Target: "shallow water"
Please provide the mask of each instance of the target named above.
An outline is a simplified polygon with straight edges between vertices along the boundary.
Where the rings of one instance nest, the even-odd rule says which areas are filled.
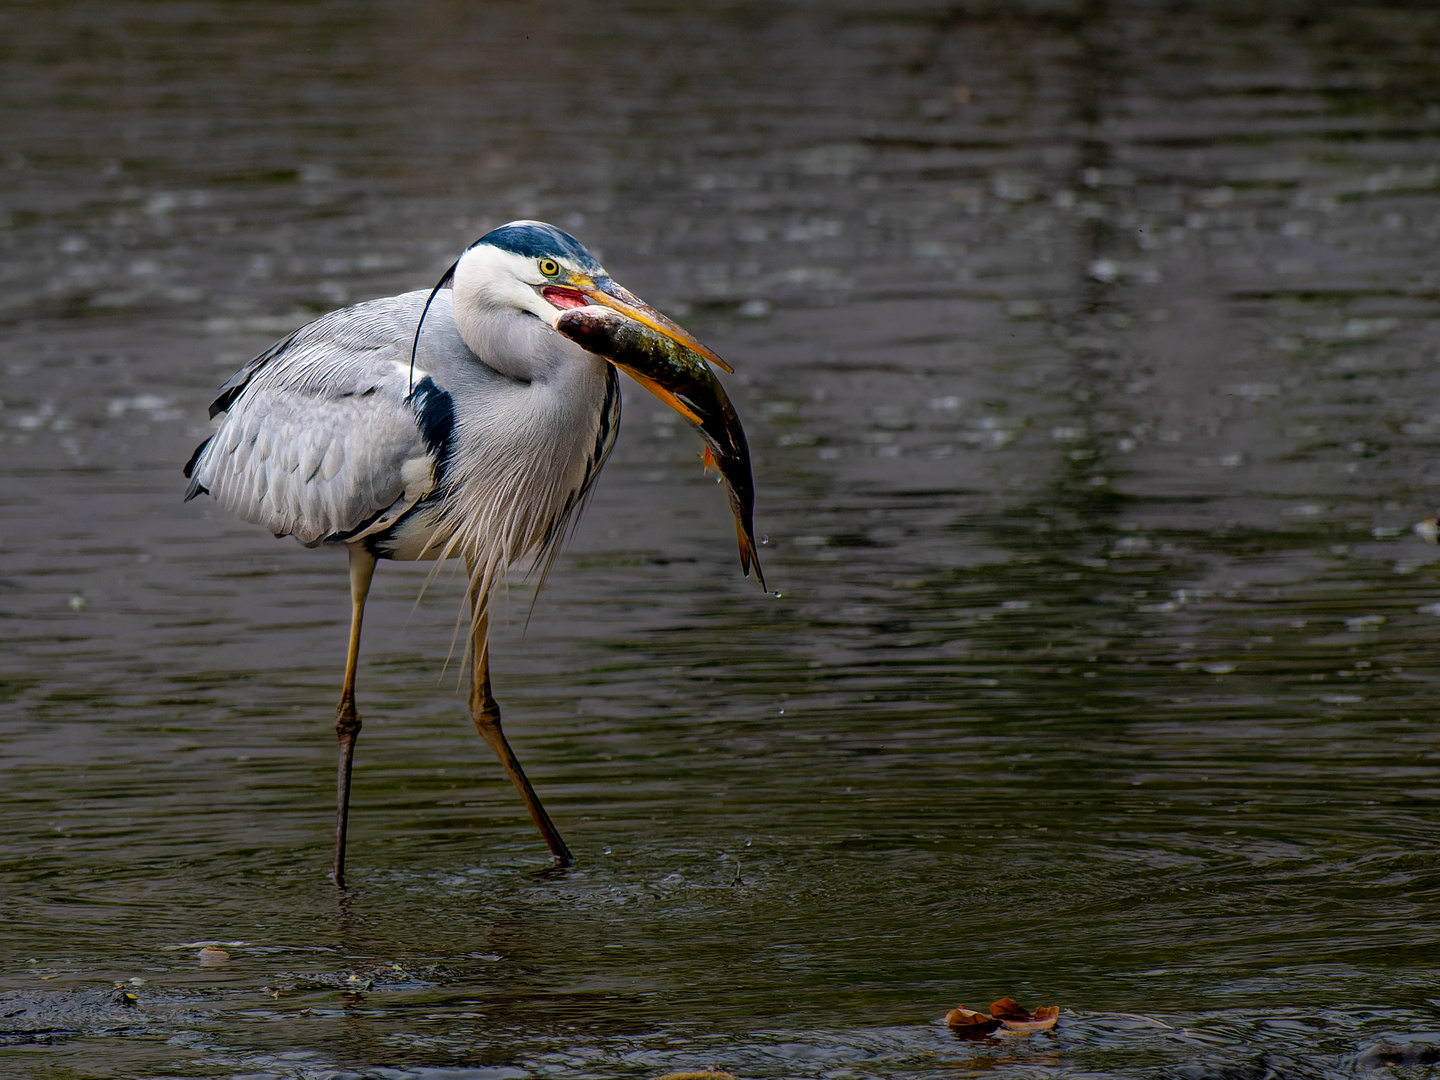
[[[0,433],[1,520],[0,1073],[29,1077],[645,1077],[715,1064],[743,1077],[1180,1076],[1430,1075],[1440,1046],[1436,554],[1411,528],[1440,504],[1440,17],[1430,4],[941,4],[648,5],[182,4],[116,0],[0,10]],[[429,284],[480,231],[521,215],[572,229],[638,294],[677,316],[738,369],[729,381],[754,449],[768,594],[739,575],[724,496],[698,467],[699,440],[633,386],[619,444],[576,539],[540,594],[517,574],[495,645],[496,686],[513,742],[579,860],[559,873],[466,718],[448,654],[461,596],[446,573],[417,602],[426,568],[382,566],[366,630],[348,898],[327,883],[334,713],[347,610],[343,557],[274,540],[179,494],[213,388],[274,338],[330,307]],[[1064,1009],[1054,1033],[965,1043],[937,1018],[1005,995]]]

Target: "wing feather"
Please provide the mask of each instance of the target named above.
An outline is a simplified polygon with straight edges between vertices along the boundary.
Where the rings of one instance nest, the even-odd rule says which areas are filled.
[[[399,517],[434,487],[437,454],[420,432],[410,386],[409,347],[419,306],[411,293],[334,312],[301,329],[251,363],[228,382],[214,405],[223,416],[218,432],[198,453],[193,465],[192,492],[208,491],[226,510],[277,535],[293,535],[310,546],[331,539],[352,539]]]

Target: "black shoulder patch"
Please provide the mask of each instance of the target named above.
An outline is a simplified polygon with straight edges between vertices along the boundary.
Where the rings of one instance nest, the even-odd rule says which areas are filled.
[[[477,240],[474,246],[484,244],[527,257],[561,257],[592,273],[602,272],[601,266],[581,243],[572,236],[550,224],[539,222],[515,222],[496,229]]]
[[[454,425],[454,407],[451,395],[437,387],[432,378],[426,375],[414,388],[406,400],[414,409],[417,426],[428,450],[437,463],[437,476],[443,475]]]

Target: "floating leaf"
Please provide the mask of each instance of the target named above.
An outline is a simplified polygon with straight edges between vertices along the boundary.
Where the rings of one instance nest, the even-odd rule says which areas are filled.
[[[958,1034],[973,1036],[983,1035],[995,1030],[1001,1026],[1001,1021],[990,1015],[970,1010],[963,1005],[949,1011],[944,1018],[947,1025]]]
[[[1041,1006],[1032,1013],[1007,996],[992,1004],[990,1011],[992,1015],[1010,1031],[1027,1032],[1046,1030],[1054,1027],[1058,1019],[1059,1006]]]

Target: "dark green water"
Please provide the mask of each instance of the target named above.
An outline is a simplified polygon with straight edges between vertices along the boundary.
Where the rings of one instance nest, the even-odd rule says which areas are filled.
[[[1429,3],[704,4],[202,3],[115,1],[0,8],[0,1075],[53,1080],[99,1077],[408,1078],[645,1077],[717,1064],[742,1077],[1166,1077],[1224,1080],[1434,1072],[1440,1037],[1439,553],[1411,530],[1440,500],[1440,13]],[[679,318],[737,367],[730,384],[754,449],[769,596],[739,574],[724,496],[700,471],[698,439],[633,386],[617,451],[575,542],[539,595],[517,574],[495,645],[496,688],[513,742],[579,860],[559,873],[466,716],[447,657],[461,596],[445,574],[417,605],[425,568],[382,566],[367,623],[348,898],[327,883],[334,711],[348,615],[344,563],[182,502],[180,472],[217,384],[277,336],[333,306],[429,284],[484,229],[522,215],[569,227],[634,291]],[[965,1043],[938,1019],[1004,996],[1064,1009],[1053,1033]],[[226,942],[227,960],[203,964],[200,942]]]

